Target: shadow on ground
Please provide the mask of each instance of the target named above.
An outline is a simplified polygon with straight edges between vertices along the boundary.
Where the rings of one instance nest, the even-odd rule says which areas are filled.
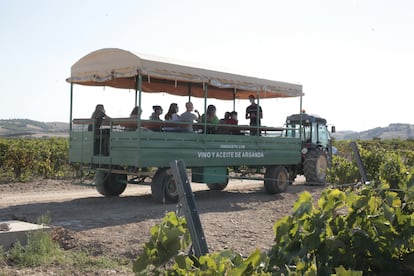
[[[137,196],[127,196],[110,198],[100,197],[92,197],[82,198],[59,202],[36,203],[12,206],[0,209],[0,220],[5,220],[16,219],[31,222],[36,222],[37,218],[45,214],[49,214],[52,220],[53,225],[60,226],[77,231],[140,222],[146,220],[163,218],[166,212],[178,210],[177,204],[167,204],[163,205],[154,201],[151,195],[141,195]],[[266,193],[262,187],[253,187],[239,191],[235,190],[225,191],[198,191],[194,193],[199,212],[200,214],[212,212],[236,212],[248,209],[250,204],[262,203],[280,200],[287,196],[298,193],[304,190],[313,190],[322,188],[299,185],[289,187],[286,193],[271,195]]]

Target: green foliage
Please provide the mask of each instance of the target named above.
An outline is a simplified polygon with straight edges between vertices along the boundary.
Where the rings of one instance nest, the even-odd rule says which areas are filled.
[[[257,250],[245,259],[240,254],[229,251],[225,251],[217,253],[208,254],[199,258],[185,254],[189,246],[191,241],[185,218],[181,217],[177,217],[175,213],[171,212],[166,214],[161,224],[154,226],[151,230],[151,236],[150,241],[145,244],[143,252],[134,263],[133,270],[137,275],[160,274],[164,273],[167,275],[264,275],[271,275],[265,271],[267,268],[268,258],[266,254]]]
[[[155,274],[174,275],[369,275],[388,274],[401,275],[414,273],[412,262],[414,257],[414,177],[398,187],[398,191],[391,190],[386,182],[379,187],[371,186],[363,186],[355,190],[324,189],[315,207],[311,193],[303,192],[294,205],[292,215],[286,216],[274,224],[274,245],[269,252],[254,251],[249,257],[243,258],[240,254],[230,251],[214,252],[199,258],[185,254],[190,242],[185,220],[172,213],[168,213],[161,224],[152,228],[150,241],[145,245],[143,253],[134,264],[133,270],[139,275]]]
[[[39,230],[28,235],[28,243],[24,247],[19,241],[7,252],[0,252],[0,264],[3,263],[5,265],[21,267],[34,267],[52,265],[60,265],[69,267],[72,270],[83,272],[90,271],[96,271],[100,269],[111,269],[126,270],[126,265],[129,265],[129,262],[124,260],[115,260],[105,257],[95,257],[85,251],[65,251],[59,247],[58,243],[54,241],[48,232],[44,230]],[[64,274],[70,274],[69,273],[61,272]]]
[[[6,265],[7,265],[7,256],[5,251],[3,247],[3,246],[0,245],[0,267],[2,267]]]
[[[69,143],[67,138],[50,138],[46,139],[0,139],[0,178],[4,181],[28,181],[35,177],[39,177],[52,178],[73,175],[73,169],[68,162],[68,153]]]
[[[406,183],[408,174],[407,175],[407,170],[400,156],[395,153],[388,153],[385,160],[384,160],[379,169],[380,178],[381,182],[384,182],[389,184],[392,189],[398,189],[400,183],[402,184]]]
[[[334,184],[339,183],[345,184],[346,183],[357,183],[360,177],[358,169],[356,163],[352,161],[341,156],[333,156],[332,161],[332,166],[328,170],[327,181]]]
[[[361,271],[354,271],[345,269],[343,266],[341,266],[335,269],[335,271],[337,273],[331,275],[335,276],[363,276],[363,272]]]
[[[408,255],[414,253],[414,218],[412,204],[408,208],[406,204],[412,202],[414,189],[404,191],[403,195],[391,191],[372,189],[368,187],[364,187],[355,192],[350,190],[344,192],[337,189],[325,190],[320,197],[317,207],[313,206],[311,195],[307,192],[301,194],[293,209],[293,215],[284,217],[275,224],[275,244],[270,252],[270,265],[279,269],[283,273],[289,273],[288,267],[296,267],[296,272],[305,273],[315,265],[318,275],[330,275],[334,268],[343,267],[357,271],[362,271],[366,274],[393,273],[403,273],[404,267],[404,261]]]
[[[275,239],[273,248],[265,254],[257,250],[246,259],[232,251],[215,252],[199,258],[184,255],[186,247],[173,247],[168,260],[164,259],[161,268],[155,261],[148,257],[139,257],[142,263],[140,267],[134,265],[134,271],[138,273],[163,273],[170,275],[262,275],[269,273],[276,275],[333,275],[414,274],[414,246],[414,169],[412,165],[412,148],[406,146],[406,141],[377,141],[363,142],[359,144],[362,160],[373,184],[342,191],[338,189],[324,190],[315,207],[311,194],[306,192],[301,194],[294,206],[292,215],[284,217],[274,225]],[[341,144],[339,148],[345,152],[333,157],[333,168],[329,171],[330,183],[355,183],[360,176],[348,144]],[[145,247],[144,252],[159,252],[151,243],[149,248]],[[159,237],[159,231],[154,231],[152,237]],[[184,220],[180,225],[185,226]]]
[[[102,257],[95,257],[87,251],[83,250],[81,251],[71,251],[65,252],[65,263],[73,267],[82,272],[92,271],[95,275],[99,275],[98,270],[103,269],[108,269],[127,270],[127,267],[130,266],[130,262],[126,260],[120,259],[112,259],[104,256]]]
[[[197,259],[196,257],[178,256],[174,265],[165,272],[169,275],[271,275],[271,273],[266,271],[268,262],[268,258],[265,253],[256,250],[246,259],[239,254],[231,251],[225,251],[208,254]]]
[[[51,218],[49,210],[48,212],[45,213],[47,214],[44,214],[37,218],[37,224],[42,225],[50,225],[51,223]]]
[[[92,271],[94,272],[100,269],[117,269],[121,271],[126,270],[130,264],[129,261],[121,259],[112,259],[105,257],[94,257],[86,251],[67,251],[63,250],[46,229],[42,229],[40,230],[29,233],[27,237],[27,244],[23,245],[19,242],[15,243],[13,247],[7,252],[0,247],[0,266],[16,266],[21,268],[26,267],[33,267],[53,265],[60,265],[65,267],[69,267],[69,270],[83,272]],[[46,214],[39,217],[37,220],[39,224],[49,224],[51,220],[49,214]],[[71,274],[71,272],[62,272],[62,275]]]
[[[370,150],[359,147],[361,158],[365,168],[367,175],[368,179],[372,182],[378,183],[380,180],[380,171],[379,169],[384,160],[386,152],[384,149],[379,148],[376,150]]]
[[[26,246],[22,246],[20,242],[17,242],[12,248],[9,253],[8,257],[12,264],[23,267],[27,267],[45,265],[63,261],[64,256],[63,251],[56,242],[54,242],[48,232],[43,230],[39,230],[28,234],[28,241]]]
[[[151,228],[151,236],[150,241],[145,244],[143,253],[134,263],[133,270],[141,275],[146,275],[149,273],[154,273],[158,271],[160,266],[164,266],[168,262],[175,256],[176,256],[188,247],[190,243],[190,234],[186,226],[186,222],[185,218],[177,217],[175,213],[169,211],[163,219],[162,223]]]
[[[395,188],[400,183],[406,181],[414,167],[414,140],[402,140],[394,139],[392,140],[381,140],[359,141],[357,142],[360,153],[369,181],[378,185],[384,182],[389,184]],[[349,145],[350,141],[335,141],[334,146],[338,148],[339,155],[333,157],[333,162],[328,174],[328,182],[335,184],[345,184],[356,183],[360,178],[355,159],[352,151]]]

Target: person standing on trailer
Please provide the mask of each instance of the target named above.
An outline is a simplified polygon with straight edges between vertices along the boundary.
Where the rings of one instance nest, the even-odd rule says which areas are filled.
[[[250,130],[250,134],[256,136],[261,134],[259,133],[255,127],[261,125],[261,119],[263,118],[263,114],[262,109],[255,101],[255,96],[250,94],[249,99],[249,100],[251,104],[246,108],[246,113],[245,117],[246,119],[250,119],[250,126],[254,126]]]
[[[105,119],[110,119],[110,117],[106,115],[105,109],[103,104],[97,104],[91,118],[94,119],[94,127],[93,125],[89,125],[88,127],[88,131],[92,131],[94,129],[95,136],[94,139],[94,155],[100,154],[105,155],[109,155],[109,141],[110,129],[106,128],[105,129],[101,129],[102,124]]]
[[[91,118],[95,120],[94,123],[95,129],[95,133],[99,133],[100,129],[101,126],[104,119],[110,119],[110,117],[106,115],[104,105],[102,104],[97,104],[95,108],[95,110],[92,115]],[[92,131],[93,127],[93,125],[89,125],[88,127],[88,131]]]

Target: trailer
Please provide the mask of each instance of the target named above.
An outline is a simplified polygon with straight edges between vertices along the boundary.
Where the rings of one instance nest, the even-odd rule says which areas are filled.
[[[303,162],[303,142],[302,131],[296,127],[282,126],[208,124],[204,122],[191,124],[195,131],[189,132],[179,132],[163,131],[168,128],[188,127],[188,122],[145,120],[140,113],[135,118],[109,118],[104,120],[99,128],[95,129],[95,120],[90,118],[73,118],[75,89],[78,85],[87,86],[103,86],[126,89],[135,91],[135,106],[142,108],[147,93],[167,93],[173,96],[188,97],[189,102],[193,97],[204,99],[204,113],[211,99],[233,101],[247,99],[253,94],[260,103],[278,98],[299,97],[298,111],[302,111],[302,86],[300,85],[222,72],[146,58],[125,50],[113,48],[106,48],[89,53],[76,62],[71,68],[71,75],[67,80],[70,85],[70,137],[69,158],[70,162],[80,164],[81,168],[95,172],[95,184],[98,192],[105,196],[119,196],[133,177],[150,176],[152,196],[159,202],[175,202],[179,196],[168,164],[173,160],[184,160],[193,183],[203,183],[213,190],[224,190],[230,177],[237,178],[250,177],[245,171],[251,169],[255,172],[253,179],[262,180],[266,191],[271,194],[284,192],[292,178],[288,172],[298,172]],[[210,126],[220,130],[215,134],[209,134],[207,130]],[[235,135],[233,129],[243,135]],[[302,128],[301,119],[297,125]],[[295,130],[298,135],[291,135]]]

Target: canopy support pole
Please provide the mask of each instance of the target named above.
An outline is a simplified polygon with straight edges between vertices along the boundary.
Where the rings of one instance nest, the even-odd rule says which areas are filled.
[[[204,83],[203,82],[204,94],[204,124],[203,129],[204,127],[204,133],[206,136],[207,132],[207,105],[208,89],[208,84]]]
[[[135,106],[137,106],[138,100],[139,83],[138,79],[139,77],[137,76],[141,73],[138,72],[138,74],[135,78]]]
[[[233,95],[233,111],[235,111],[236,100],[236,96],[237,88],[234,88]]]
[[[300,116],[300,129],[299,134],[300,132],[300,136],[299,137],[301,141],[302,139],[302,132],[304,128],[303,125],[303,118],[302,113],[303,115],[302,102],[302,95],[300,95],[300,114],[299,112]]]
[[[257,90],[257,94],[256,95],[257,100],[256,117],[256,127],[257,135],[260,136],[261,134],[259,129],[260,127],[260,120],[261,122],[260,113],[260,95],[259,90]]]
[[[70,90],[70,114],[69,129],[70,133],[72,130],[72,124],[73,108],[73,83],[71,83]]]
[[[188,85],[188,102],[192,102],[191,101],[192,87],[191,82],[189,82]]]
[[[138,123],[138,128],[136,129],[140,129],[141,125],[141,110],[142,87],[142,76],[140,72],[139,71],[138,78],[138,89],[139,93],[138,104],[138,117],[137,115]]]

